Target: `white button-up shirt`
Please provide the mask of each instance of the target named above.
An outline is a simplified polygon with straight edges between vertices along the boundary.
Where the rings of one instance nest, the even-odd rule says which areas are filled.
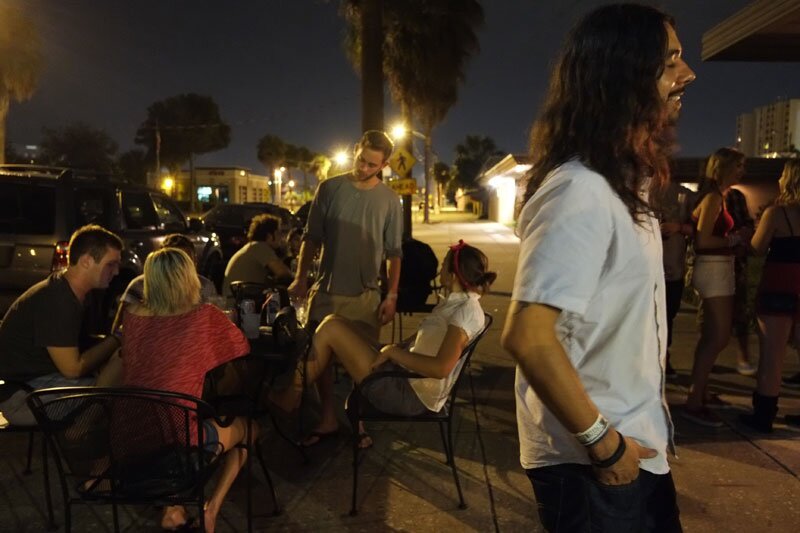
[[[593,402],[617,430],[658,452],[657,457],[641,461],[641,468],[658,475],[669,472],[665,451],[671,442],[672,426],[664,394],[664,369],[666,353],[666,315],[661,240],[658,220],[643,216],[636,225],[625,206],[602,176],[574,160],[554,169],[520,213],[517,232],[522,242],[512,299],[516,301],[545,304],[562,310],[556,325],[558,338]],[[563,463],[590,463],[586,450],[544,405],[518,368],[515,387],[522,467],[533,468]]]

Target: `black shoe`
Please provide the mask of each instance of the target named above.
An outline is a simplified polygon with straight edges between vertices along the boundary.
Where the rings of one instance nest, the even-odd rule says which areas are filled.
[[[762,433],[772,433],[773,431],[772,422],[763,420],[752,414],[738,414],[738,420],[749,428]]]
[[[782,385],[786,387],[796,389],[800,389],[800,372],[788,377],[782,379]]]
[[[753,414],[741,414],[738,418],[740,422],[757,431],[764,433],[772,433],[773,429],[773,422],[778,410],[777,404],[778,400],[778,396],[767,396],[754,392],[753,395]]]

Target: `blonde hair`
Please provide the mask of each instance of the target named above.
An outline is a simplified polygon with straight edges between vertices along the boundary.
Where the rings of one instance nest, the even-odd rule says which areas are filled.
[[[736,164],[745,159],[745,155],[740,151],[734,148],[724,147],[719,149],[713,154],[709,158],[706,166],[705,177],[709,179],[719,180],[720,176],[731,170]]]
[[[194,262],[185,251],[175,248],[163,248],[148,255],[144,265],[144,305],[155,315],[166,315],[173,314],[199,303],[201,286]]]
[[[779,182],[780,186],[780,191],[776,201],[777,204],[786,205],[795,205],[800,204],[800,159],[793,159],[786,162]]]

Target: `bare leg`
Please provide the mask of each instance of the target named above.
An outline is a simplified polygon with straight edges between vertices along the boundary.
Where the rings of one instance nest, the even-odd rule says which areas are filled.
[[[217,426],[220,443],[224,446],[225,453],[219,478],[212,495],[206,504],[205,515],[205,528],[208,533],[214,533],[216,519],[224,499],[232,484],[245,462],[247,457],[246,450],[234,447],[238,444],[244,442],[246,431],[246,420],[238,418],[229,426],[224,428]],[[251,424],[251,433],[250,440],[251,444],[255,442],[258,433],[257,424]]]
[[[750,363],[749,334],[737,335],[738,352],[737,363]]]
[[[792,333],[793,321],[791,317],[758,315],[758,321],[761,332],[760,343],[761,352],[760,356],[757,381],[757,392],[765,396],[778,396],[780,392],[781,374],[785,357],[786,347]]]
[[[700,337],[696,346],[692,376],[692,382],[687,400],[687,408],[696,409],[702,406],[710,374],[719,353],[726,347],[730,337],[733,306],[733,296],[706,298],[702,303],[704,317]]]
[[[122,361],[120,355],[120,350],[116,350],[110,357],[100,371],[97,378],[96,385],[99,387],[109,387],[120,386],[122,383]]]

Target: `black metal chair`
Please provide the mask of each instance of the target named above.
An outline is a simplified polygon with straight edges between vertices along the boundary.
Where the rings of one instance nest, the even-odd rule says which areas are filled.
[[[65,531],[71,532],[71,507],[75,504],[112,505],[114,531],[119,531],[118,505],[192,505],[198,509],[200,529],[204,531],[204,487],[218,465],[219,448],[213,450],[198,446],[196,442],[203,442],[203,418],[213,418],[222,426],[226,422],[216,418],[212,406],[197,398],[173,392],[139,389],[83,387],[61,387],[34,391],[28,397],[28,403],[53,450],[60,479],[65,508]]]
[[[464,349],[459,360],[460,367],[445,404],[439,412],[428,411],[418,416],[401,416],[383,412],[374,407],[360,394],[360,387],[369,382],[390,377],[422,378],[422,375],[404,370],[398,371],[377,372],[369,375],[360,385],[355,386],[347,401],[346,412],[354,431],[353,448],[353,478],[351,515],[357,515],[357,490],[360,447],[357,428],[359,421],[399,422],[437,422],[439,427],[447,463],[451,468],[459,498],[459,508],[463,509],[467,507],[463,495],[455,463],[452,430],[452,422],[455,410],[457,389],[478,343],[489,328],[493,320],[491,314],[485,313],[485,326]]]
[[[10,423],[4,427],[0,427],[0,435],[14,433],[28,433],[29,437],[28,444],[26,466],[22,473],[29,476],[32,472],[31,468],[34,446],[35,434],[42,431],[38,425],[18,425]],[[47,513],[47,528],[50,532],[58,528],[54,522],[54,517],[50,487],[47,448],[46,440],[42,437],[42,464],[43,480]],[[0,397],[10,397],[14,394],[20,392],[30,393],[33,390],[24,382],[7,379],[0,379]]]

